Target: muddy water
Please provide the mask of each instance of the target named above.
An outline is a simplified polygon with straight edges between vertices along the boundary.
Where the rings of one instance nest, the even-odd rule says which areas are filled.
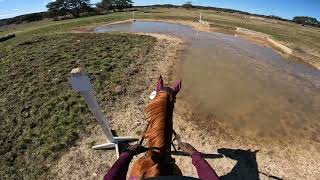
[[[135,21],[137,22],[119,24],[97,27],[95,32],[110,32],[114,31],[129,32],[162,33],[177,36],[185,40],[188,45],[184,53],[182,62],[180,66],[179,76],[183,77],[183,92],[181,97],[192,104],[194,108],[208,114],[212,115],[213,119],[224,123],[238,132],[259,137],[270,137],[275,138],[290,137],[294,139],[300,138],[312,141],[316,143],[320,143],[320,71],[299,63],[283,58],[273,50],[235,36],[218,33],[199,32],[188,26],[159,22],[153,22]]]

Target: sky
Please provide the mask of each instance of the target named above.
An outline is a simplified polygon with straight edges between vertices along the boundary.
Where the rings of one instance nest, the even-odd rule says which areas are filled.
[[[317,18],[318,21],[320,21],[320,0],[190,0],[195,5],[209,6],[226,8],[239,10],[257,14],[272,15],[283,17],[281,18],[291,19],[295,16],[309,16]],[[0,0],[0,19],[12,17],[23,14],[31,13],[36,12],[46,11],[46,4],[53,0]],[[135,5],[141,5],[164,4],[171,4],[180,5],[186,2],[188,0],[133,0]],[[95,3],[99,2],[99,0],[91,0],[91,3]]]

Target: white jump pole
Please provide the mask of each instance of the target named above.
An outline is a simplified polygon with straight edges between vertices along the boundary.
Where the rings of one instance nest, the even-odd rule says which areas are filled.
[[[116,150],[117,157],[119,157],[119,150],[118,143],[122,141],[130,141],[137,140],[137,138],[131,137],[114,137],[111,131],[108,121],[103,114],[95,96],[94,95],[94,91],[91,83],[89,78],[81,68],[75,68],[71,70],[71,75],[69,79],[69,83],[70,83],[72,88],[75,92],[79,92],[80,94],[84,99],[89,108],[94,115],[100,126],[103,132],[106,136],[109,142],[104,144],[93,146],[92,148],[96,150],[103,149],[111,149],[115,148]]]
[[[132,21],[136,21],[135,18],[135,12],[133,11],[132,17]]]

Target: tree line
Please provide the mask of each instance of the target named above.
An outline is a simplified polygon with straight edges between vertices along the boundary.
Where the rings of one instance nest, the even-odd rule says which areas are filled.
[[[80,13],[85,12],[92,12],[95,10],[90,3],[90,0],[57,0],[47,4],[48,12],[53,16],[57,16],[61,15],[72,14],[75,18],[80,17]],[[103,10],[113,10],[114,12],[117,10],[121,10],[132,7],[133,3],[131,0],[102,0],[102,1],[98,3],[95,5],[98,9]]]
[[[91,4],[90,0],[56,0],[51,2],[46,5],[48,12],[43,12],[26,14],[18,16],[11,18],[4,19],[0,19],[0,26],[3,26],[11,24],[20,24],[25,22],[29,22],[38,21],[47,18],[52,18],[59,21],[58,17],[62,17],[61,19],[71,18],[69,17],[64,17],[69,15],[75,18],[82,16],[95,15],[101,14],[106,11],[112,10],[113,11],[121,11],[127,8],[133,7],[133,0],[103,0],[96,4]]]

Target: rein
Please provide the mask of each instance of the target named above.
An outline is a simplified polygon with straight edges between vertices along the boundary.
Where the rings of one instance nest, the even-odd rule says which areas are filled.
[[[147,147],[142,145],[145,138],[144,139],[144,134],[140,140],[139,145],[143,147],[147,151],[159,150],[163,147]],[[176,148],[173,143],[175,140],[178,142],[178,145],[181,141],[180,135],[178,135],[173,129],[173,133],[174,137],[171,143],[171,144],[173,147],[176,152],[177,150]],[[148,124],[145,129],[144,132],[148,129],[149,124]],[[168,151],[166,152],[171,153],[171,150],[170,152]]]

